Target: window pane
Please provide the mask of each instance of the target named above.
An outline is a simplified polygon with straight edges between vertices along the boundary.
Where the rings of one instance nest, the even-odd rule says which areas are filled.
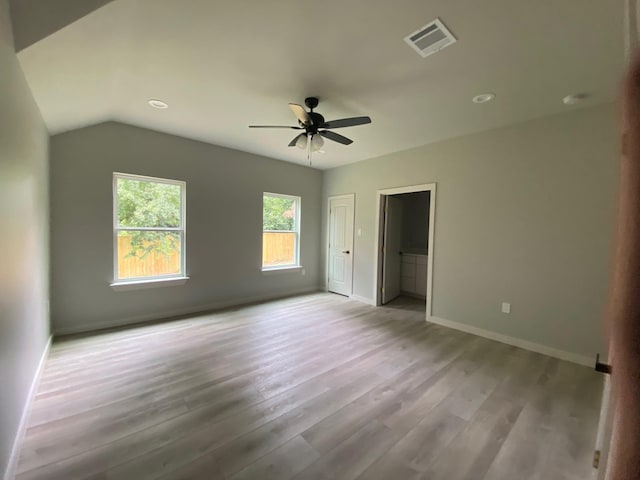
[[[270,196],[264,194],[263,201],[263,231],[274,230],[280,230],[295,231],[295,223],[297,203],[295,199]]]
[[[181,248],[180,242],[181,238],[179,233],[171,232],[135,231],[118,232],[118,279],[177,274],[181,273],[181,258],[180,254]]]
[[[296,238],[296,233],[263,232],[263,266],[267,267],[270,266],[295,265],[296,261],[295,256],[296,248],[295,244]]]
[[[137,180],[117,178],[118,226],[135,227],[180,227],[181,197],[181,189],[180,185]]]

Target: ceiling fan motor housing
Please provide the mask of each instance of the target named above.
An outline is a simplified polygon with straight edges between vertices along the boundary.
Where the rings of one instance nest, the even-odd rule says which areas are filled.
[[[305,98],[305,104],[308,108],[312,110],[316,108],[317,107],[319,103],[319,99],[316,97],[309,97]]]
[[[311,119],[313,123],[309,125],[305,125],[304,123],[300,122],[300,126],[305,127],[308,133],[314,134],[318,132],[318,128],[321,128],[325,123],[325,119],[321,114],[314,112],[308,112],[308,114]]]

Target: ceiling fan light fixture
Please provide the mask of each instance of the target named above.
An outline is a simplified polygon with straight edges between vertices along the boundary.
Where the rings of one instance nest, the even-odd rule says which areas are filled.
[[[300,148],[301,149],[306,149],[307,147],[308,140],[306,135],[300,135],[296,142],[296,147]]]
[[[319,151],[324,145],[324,141],[323,139],[320,135],[316,134],[312,136],[311,143],[311,151],[314,152]]]

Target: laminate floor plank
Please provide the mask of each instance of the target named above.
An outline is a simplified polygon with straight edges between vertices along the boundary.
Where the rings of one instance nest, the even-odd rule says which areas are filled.
[[[500,372],[502,379],[498,386],[485,399],[477,410],[468,418],[465,426],[451,438],[441,443],[446,444],[442,454],[431,458],[426,462],[422,461],[419,468],[425,472],[423,479],[431,479],[435,480],[455,478],[461,480],[471,480],[483,478],[512,429],[526,403],[527,385],[533,384],[542,372],[541,363],[536,361],[538,355],[514,349],[505,359],[506,372]],[[456,410],[443,403],[449,414],[457,414]],[[461,419],[467,417],[458,415]]]
[[[154,360],[166,368],[181,371],[185,368],[196,368],[203,363],[210,362],[213,358],[231,355],[255,356],[261,354],[265,354],[272,348],[276,349],[290,347],[292,342],[299,343],[302,338],[289,329],[283,333],[278,330],[280,326],[257,338],[261,339],[257,343],[253,333],[243,340],[248,345],[244,345],[239,341],[227,341],[221,344],[218,339],[209,339],[208,336],[198,335],[185,345],[173,338],[163,346],[162,356]],[[303,328],[310,333],[302,339],[306,345],[323,341],[323,335],[314,335],[321,328],[326,329],[332,325],[333,320],[324,325],[316,328],[312,325],[299,324],[299,328]],[[355,321],[326,336],[338,335],[347,328],[360,329],[366,326]],[[127,367],[144,371],[149,367],[149,363],[134,362],[134,356]],[[84,377],[75,374],[72,378],[67,378],[64,384],[68,389],[68,384],[74,381],[83,383]],[[42,381],[58,384],[57,379],[48,377]],[[104,374],[117,374],[112,370],[105,370]],[[155,352],[158,348],[148,349]],[[356,320],[356,316],[352,316],[353,320]],[[117,373],[123,370],[118,368]],[[68,376],[73,372],[68,372]],[[105,375],[100,378],[104,379]]]
[[[128,327],[64,337],[54,341],[33,403],[15,480],[288,480],[293,479],[430,480],[583,479],[589,474],[602,386],[601,378],[589,369],[425,322],[424,303],[404,296],[378,309],[334,294],[318,293]]]
[[[387,411],[400,405],[409,398],[411,394],[415,395],[428,389],[431,383],[430,379],[438,372],[438,363],[434,361],[429,361],[427,356],[427,360],[416,363],[388,381],[373,389],[327,418],[317,423],[301,434],[316,450],[325,453],[350,436],[360,428],[381,416]],[[471,338],[458,338],[455,346],[442,337],[441,346],[450,346],[449,351],[461,354],[462,350],[471,342]],[[438,351],[439,346],[435,345],[433,350]],[[452,357],[451,362],[456,359]]]
[[[298,341],[295,346],[288,345],[280,346],[278,350],[244,354],[243,362],[236,361],[237,355],[222,358],[214,357],[208,360],[214,367],[191,365],[180,370],[169,370],[152,376],[153,372],[141,372],[142,380],[136,383],[138,388],[132,392],[129,384],[139,379],[138,375],[132,375],[128,372],[122,372],[116,384],[105,385],[99,382],[86,383],[84,387],[74,389],[72,399],[61,403],[55,396],[37,397],[31,416],[31,425],[35,426],[67,417],[125,400],[135,403],[135,399],[127,399],[127,394],[135,394],[135,397],[146,403],[161,400],[155,393],[159,391],[165,397],[179,392],[188,401],[192,400],[191,394],[208,398],[207,388],[218,389],[218,383],[227,380],[238,380],[241,375],[247,373],[264,374],[268,368],[276,372],[285,371],[284,362],[292,363],[299,368],[302,360],[312,361],[314,352],[321,350],[324,356],[327,352],[327,346],[321,341],[319,345],[313,345]],[[346,331],[337,341],[331,335],[326,339],[330,344],[330,348],[342,347],[350,349],[382,333],[371,328],[376,324],[372,323],[368,330],[363,332],[359,329]],[[150,392],[155,398],[150,399],[144,392]],[[189,346],[196,356],[195,346]],[[296,355],[300,355],[301,361],[297,360]],[[86,393],[93,393],[88,399]],[[189,388],[191,393],[183,389]],[[352,334],[357,340],[351,339]]]
[[[317,388],[326,382],[327,391],[309,400],[273,419],[258,416],[252,424],[246,421],[250,416],[245,417],[241,423],[232,418],[223,425],[206,426],[182,438],[179,450],[171,445],[141,456],[114,470],[112,478],[136,478],[144,472],[153,478],[154,473],[169,468],[180,469],[185,462],[216,449],[220,464],[225,474],[232,475],[252,458],[265,454],[290,438],[304,430],[306,424],[312,424],[348,403],[384,379],[376,372],[382,365],[403,353],[403,348],[389,351],[385,348],[379,348],[374,351],[353,358],[315,378],[312,382],[301,383],[306,390],[310,384]],[[225,434],[212,438],[210,429],[223,430]],[[393,343],[402,343],[402,339],[391,336],[388,340]],[[168,455],[174,456],[173,465],[167,465]],[[277,395],[291,395],[296,389],[291,390]],[[404,339],[408,344],[414,337]],[[418,335],[428,334],[427,329]],[[257,429],[251,432],[251,427]]]
[[[215,328],[211,331],[201,331],[194,327],[190,337],[186,339],[191,350],[185,350],[182,339],[175,336],[172,330],[168,333],[171,341],[163,343],[163,356],[159,358],[154,347],[164,339],[156,334],[152,340],[145,338],[144,344],[139,335],[118,342],[118,349],[113,349],[118,355],[112,355],[107,352],[95,357],[101,361],[92,366],[92,372],[85,372],[86,362],[91,360],[94,354],[88,355],[83,347],[80,364],[71,364],[65,369],[52,372],[48,370],[41,387],[41,391],[46,391],[48,384],[59,387],[58,377],[62,376],[66,378],[65,387],[73,380],[83,381],[91,373],[100,373],[102,378],[113,372],[115,366],[122,366],[131,369],[149,368],[149,360],[158,364],[178,369],[182,367],[180,360],[184,360],[190,367],[199,360],[205,361],[212,355],[219,356],[225,353],[225,349],[235,353],[242,353],[245,347],[249,352],[271,345],[271,340],[275,338],[275,343],[283,343],[290,339],[299,341],[300,337],[286,326],[286,316],[281,316],[280,324],[260,326],[265,329],[264,335],[255,328],[251,328],[251,336],[241,330],[234,333],[233,337],[226,336]],[[304,340],[309,341],[314,339],[314,332],[341,320],[340,316],[332,315],[326,325],[305,324],[301,321],[296,323],[310,333]],[[126,348],[127,342],[132,342],[133,349]],[[208,346],[207,350],[196,349],[200,346]],[[260,343],[256,346],[255,337],[260,338]],[[344,309],[343,315],[347,315],[350,309]],[[350,328],[354,322],[344,326]],[[304,309],[298,315],[305,315]],[[350,318],[354,320],[358,317],[354,315]],[[73,378],[68,377],[75,372]],[[142,363],[140,359],[147,360]],[[142,344],[147,348],[141,348]]]
[[[86,472],[106,465],[110,468],[116,462],[123,462],[135,455],[141,455],[169,441],[163,433],[170,429],[175,440],[180,440],[181,432],[188,433],[189,429],[201,426],[205,419],[210,422],[224,415],[238,411],[261,400],[260,396],[253,394],[249,397],[241,394],[235,397],[230,396],[234,393],[222,390],[222,395],[213,396],[205,409],[197,409],[170,422],[164,422],[156,428],[136,434],[127,431],[121,432],[122,442],[81,455],[79,459],[71,459],[55,464],[55,468],[59,475],[81,479]],[[72,447],[77,446],[80,450],[84,450],[96,441],[102,441],[102,436],[80,443],[75,442],[71,445],[54,440],[48,449],[43,449],[39,443],[41,439],[37,436],[30,437],[36,446],[27,441],[24,456],[25,469],[32,470],[50,462],[54,456],[61,452],[68,454],[82,453]],[[375,343],[367,348],[351,349],[349,356],[331,357],[326,364],[357,365],[361,360],[370,357],[369,364],[374,365],[373,360],[377,359],[377,365],[388,359],[384,344],[378,338]],[[399,322],[391,327],[390,331],[385,330],[382,334],[387,343],[401,342],[403,338],[413,336],[414,332],[406,329],[419,324]],[[328,375],[326,379],[315,380],[315,388],[323,380],[329,385],[334,385],[337,380],[335,375]],[[71,429],[65,436],[72,438],[78,434]],[[421,335],[427,334],[429,328],[421,328]],[[115,457],[111,454],[114,451],[120,452]],[[362,340],[358,339],[353,342],[356,345]],[[313,375],[318,375],[320,371],[313,371]],[[211,437],[207,430],[205,438]],[[92,436],[97,432],[91,431]],[[399,333],[404,332],[404,337]]]
[[[296,436],[273,451],[252,463],[231,477],[230,480],[282,480],[291,478],[319,458],[320,454],[315,450],[300,436]]]
[[[398,440],[398,436],[393,430],[376,420],[374,420],[358,430],[346,440],[342,442],[293,478],[297,480],[321,480],[355,479]]]

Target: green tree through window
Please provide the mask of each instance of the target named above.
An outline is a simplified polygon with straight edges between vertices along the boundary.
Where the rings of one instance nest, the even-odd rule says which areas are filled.
[[[118,178],[117,183],[118,227],[167,228],[179,228],[181,224],[181,185],[123,178]],[[169,256],[179,248],[180,242],[180,234],[176,232],[145,230],[120,230],[117,235],[131,237],[131,249],[126,257],[138,257],[143,258],[153,251]]]
[[[279,231],[290,231],[294,229],[295,213],[295,208],[296,204],[295,199],[264,195],[263,200],[263,230],[268,231],[272,230]]]
[[[118,217],[120,226],[129,227],[180,227],[181,190],[179,185],[127,179],[121,178],[118,182]]]

